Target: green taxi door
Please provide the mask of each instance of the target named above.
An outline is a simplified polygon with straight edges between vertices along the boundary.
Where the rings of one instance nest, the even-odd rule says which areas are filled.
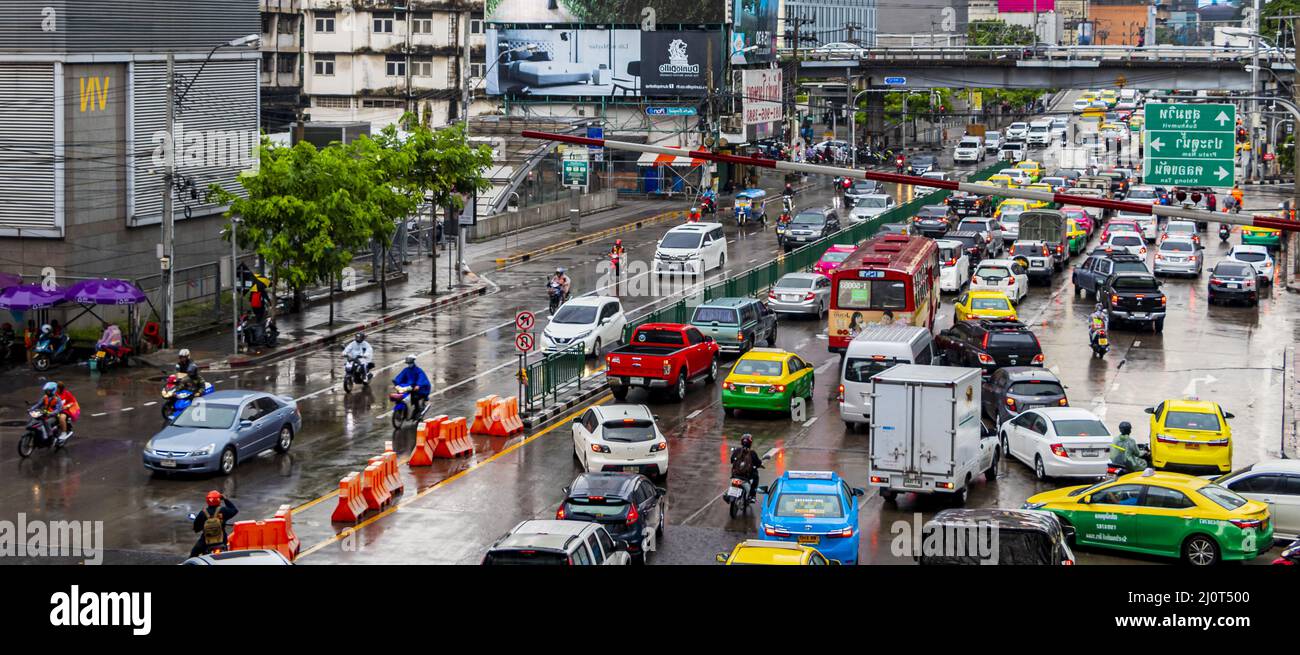
[[[1144,496],[1140,499],[1141,513],[1136,517],[1134,529],[1130,531],[1142,549],[1176,557],[1180,555],[1182,542],[1196,520],[1193,514],[1196,504],[1181,491],[1147,484]]]
[[[1135,532],[1138,505],[1143,491],[1143,484],[1116,484],[1093,492],[1088,499],[1089,512],[1081,512],[1074,520],[1076,531],[1076,538],[1080,543],[1127,549],[1138,548]]]

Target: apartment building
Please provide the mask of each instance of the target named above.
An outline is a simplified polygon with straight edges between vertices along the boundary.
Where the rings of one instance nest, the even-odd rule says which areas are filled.
[[[262,57],[260,75],[260,85],[263,129],[274,130],[281,128],[296,119],[298,110],[301,105],[302,83],[302,33],[304,0],[259,0],[261,19],[261,45]]]
[[[465,74],[465,36],[468,32],[472,50],[470,61],[481,62],[475,68],[481,71],[484,54],[482,19],[483,3],[466,0],[378,0],[359,2],[332,0],[303,0],[305,12],[303,30],[303,91],[312,122],[369,122],[375,129],[396,121],[406,111],[417,112],[432,125],[444,125],[463,114],[462,103]]]

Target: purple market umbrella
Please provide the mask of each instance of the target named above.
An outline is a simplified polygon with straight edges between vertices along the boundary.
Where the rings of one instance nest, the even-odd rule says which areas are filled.
[[[22,277],[16,274],[0,272],[0,289],[3,289],[22,284]]]
[[[22,312],[37,309],[45,309],[53,306],[65,300],[65,292],[61,289],[47,291],[38,284],[27,284],[9,287],[0,291],[0,309]]]
[[[109,305],[132,305],[145,301],[145,294],[134,285],[124,280],[116,279],[94,279],[80,281],[69,287],[65,294],[65,299],[82,304]]]

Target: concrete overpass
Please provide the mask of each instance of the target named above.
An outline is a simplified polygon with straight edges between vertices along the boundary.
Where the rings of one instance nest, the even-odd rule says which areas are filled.
[[[808,79],[866,78],[869,85],[886,85],[907,88],[965,87],[982,88],[1048,88],[1069,89],[1131,87],[1137,89],[1251,91],[1251,49],[1172,46],[1156,46],[1144,48],[1112,46],[1056,46],[928,47],[895,47],[800,51],[800,77]],[[1287,53],[1260,49],[1260,66],[1288,78],[1294,70]],[[887,83],[885,78],[902,78],[904,83]]]

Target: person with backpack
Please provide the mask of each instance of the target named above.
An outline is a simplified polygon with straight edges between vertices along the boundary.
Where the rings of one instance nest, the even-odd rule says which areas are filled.
[[[250,291],[249,301],[250,305],[259,325],[263,324],[265,317],[265,304],[264,293],[260,285],[255,283]]]
[[[226,525],[237,515],[238,510],[231,500],[215,490],[207,492],[206,501],[207,507],[195,515],[193,529],[199,536],[189,556],[195,557],[210,553],[215,549],[227,549],[227,538]]]
[[[751,501],[755,499],[759,482],[758,469],[763,467],[762,459],[752,450],[753,438],[751,434],[747,433],[741,436],[741,446],[733,450],[730,457],[732,478],[749,479],[749,495]]]

